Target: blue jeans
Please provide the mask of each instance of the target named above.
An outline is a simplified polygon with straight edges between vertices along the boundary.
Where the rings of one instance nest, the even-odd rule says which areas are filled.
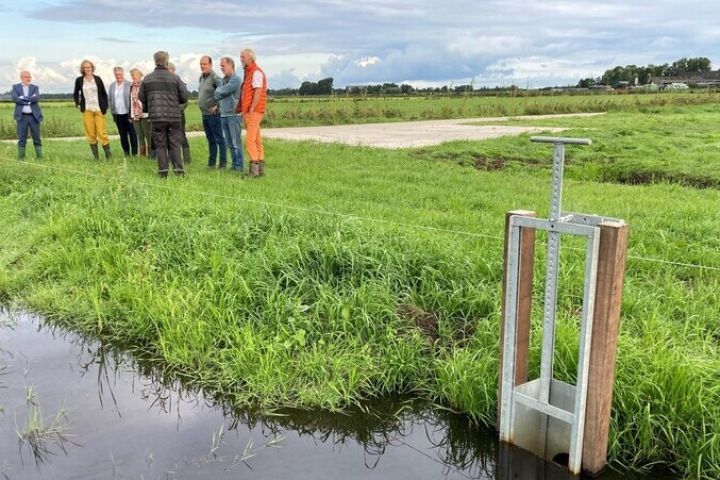
[[[235,170],[242,170],[244,166],[244,159],[242,150],[241,135],[241,124],[240,117],[235,115],[230,116],[225,116],[221,117],[222,130],[224,135],[225,143],[231,151],[232,157],[232,168]]]
[[[40,125],[39,123],[32,114],[22,114],[21,118],[17,122],[17,128],[18,146],[25,148],[27,141],[28,129],[30,130],[33,141],[33,145],[37,147],[41,147],[40,130]]]
[[[202,115],[202,122],[208,144],[209,151],[208,166],[215,167],[218,150],[220,154],[220,158],[219,167],[224,168],[227,163],[227,156],[220,115],[210,115]]]

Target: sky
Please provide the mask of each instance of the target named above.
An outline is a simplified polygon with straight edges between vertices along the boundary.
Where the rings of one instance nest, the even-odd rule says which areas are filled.
[[[617,65],[663,64],[684,57],[708,56],[716,69],[720,63],[720,3],[714,0],[434,0],[340,0],[190,1],[184,0],[0,1],[0,93],[19,81],[19,71],[28,69],[43,92],[70,92],[82,58],[96,62],[98,75],[110,82],[113,66],[138,67],[146,73],[153,69],[152,53],[166,49],[191,90],[197,87],[200,56],[212,55],[219,73],[219,56],[231,56],[239,65],[239,52],[248,46],[256,51],[259,65],[267,72],[270,88],[298,87],[300,83],[333,76],[335,87],[385,82],[408,83],[418,86],[454,85],[535,87],[576,84],[580,78],[597,76]]]

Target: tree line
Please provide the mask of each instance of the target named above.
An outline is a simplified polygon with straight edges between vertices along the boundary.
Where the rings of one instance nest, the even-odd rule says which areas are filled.
[[[270,94],[281,96],[302,96],[325,95],[353,95],[357,96],[366,95],[396,95],[446,93],[461,93],[472,92],[476,90],[472,85],[465,85],[417,88],[409,84],[398,84],[390,82],[386,82],[381,84],[357,85],[352,85],[341,88],[334,88],[334,78],[328,77],[315,82],[307,81],[302,82],[299,88],[292,88],[274,89],[269,91]]]
[[[711,61],[705,57],[697,57],[695,58],[682,58],[670,64],[639,66],[633,65],[619,66],[606,70],[601,77],[581,79],[578,83],[578,87],[583,88],[588,88],[597,84],[616,86],[622,82],[627,82],[634,83],[637,78],[637,84],[646,84],[651,82],[654,78],[667,77],[684,77],[711,72]]]

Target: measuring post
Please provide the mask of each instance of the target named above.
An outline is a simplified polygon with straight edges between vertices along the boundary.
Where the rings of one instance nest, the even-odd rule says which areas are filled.
[[[501,441],[514,444],[548,460],[554,460],[566,456],[570,472],[578,475],[583,468],[590,473],[596,473],[604,467],[607,448],[607,434],[614,376],[615,354],[628,227],[620,220],[597,216],[561,212],[565,145],[592,145],[589,139],[532,137],[532,142],[551,143],[554,147],[549,219],[537,219],[532,212],[509,212],[506,219],[506,232],[502,335],[499,401],[499,432]],[[586,238],[585,275],[576,386],[554,379],[553,374],[561,235],[574,235]],[[527,380],[532,291],[532,272],[536,230],[548,231],[547,258],[542,323],[542,347],[539,379]]]

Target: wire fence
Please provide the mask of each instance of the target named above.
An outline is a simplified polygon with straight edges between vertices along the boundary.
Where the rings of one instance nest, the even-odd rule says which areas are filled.
[[[188,193],[211,198],[217,198],[241,202],[245,202],[288,211],[295,211],[323,216],[330,216],[347,220],[361,222],[384,224],[406,229],[411,229],[446,234],[503,241],[504,236],[470,232],[465,231],[397,221],[332,211],[316,208],[297,206],[237,196],[228,195],[159,183],[152,183],[130,178],[129,182],[151,188]],[[633,255],[627,255],[628,260],[658,264],[709,271],[720,271],[720,267],[674,261],[656,258]],[[39,162],[25,161],[21,163],[7,161],[2,163],[14,165],[30,165],[54,170],[68,174],[79,175],[88,178],[107,180],[109,177],[84,171],[75,170]],[[573,250],[584,251],[585,249],[570,247],[565,247]],[[115,175],[112,179],[119,180],[124,178]]]

